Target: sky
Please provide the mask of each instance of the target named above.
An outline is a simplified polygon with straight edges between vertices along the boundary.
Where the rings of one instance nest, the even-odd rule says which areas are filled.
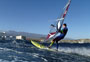
[[[62,10],[68,1],[69,0],[0,0],[0,30],[11,30],[28,32],[32,33],[43,34],[47,35],[50,29],[50,24],[51,24],[56,21],[57,17],[58,17],[62,14],[60,13],[64,10]],[[67,23],[68,27],[68,33],[66,37],[74,39],[86,38],[90,38],[90,0],[72,0],[69,10],[64,22]]]

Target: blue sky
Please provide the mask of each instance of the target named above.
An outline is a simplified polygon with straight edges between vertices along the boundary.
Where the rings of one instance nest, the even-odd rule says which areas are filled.
[[[10,30],[21,31],[33,33],[44,34],[48,34],[50,28],[50,24],[54,22],[61,13],[62,11],[62,9],[66,4],[68,0],[0,0],[0,30]],[[66,37],[77,39],[82,38],[90,38],[90,6],[89,8],[90,4],[90,0],[72,0],[68,13],[65,20],[65,23],[69,24],[68,25],[69,30],[67,35]]]

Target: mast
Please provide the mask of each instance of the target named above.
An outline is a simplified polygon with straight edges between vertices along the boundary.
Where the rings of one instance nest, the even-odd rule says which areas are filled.
[[[60,28],[57,28],[57,30],[61,29],[62,26],[67,13],[71,2],[71,0],[69,0],[65,7],[65,9],[60,18],[59,20],[58,18],[58,22],[59,24],[61,20],[62,21],[61,24]],[[58,26],[57,25],[57,27],[58,27]]]
[[[65,8],[62,14],[61,15],[61,16],[58,20],[57,18],[58,21],[56,27],[57,31],[56,29],[56,32],[52,32],[48,34],[47,39],[47,40],[52,39],[58,34],[59,28],[60,30],[62,26],[67,13],[71,2],[71,0],[69,0],[65,7]],[[54,26],[53,24],[52,26]],[[61,23],[61,21],[62,21],[62,22]]]

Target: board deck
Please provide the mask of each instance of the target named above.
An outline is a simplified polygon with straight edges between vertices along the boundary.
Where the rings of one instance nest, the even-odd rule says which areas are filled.
[[[31,40],[31,43],[38,48],[41,48],[39,49],[43,48],[47,48],[47,47],[36,42]]]
[[[36,47],[41,49],[45,49],[51,51],[57,51],[54,49],[52,49],[45,46],[41,44],[40,44],[37,42],[31,40],[31,43]]]

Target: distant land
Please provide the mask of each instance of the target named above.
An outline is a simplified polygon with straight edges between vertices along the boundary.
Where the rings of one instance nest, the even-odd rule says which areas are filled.
[[[90,43],[90,39],[78,39],[74,40],[62,40],[59,42],[64,43]]]
[[[6,32],[6,34],[4,35],[9,36],[19,36],[17,35],[27,36],[25,37],[31,39],[36,40],[45,40],[47,35],[39,34],[32,33],[24,32],[19,32],[11,30],[7,31],[0,31],[1,32]],[[62,40],[59,42],[64,43],[90,43],[90,39],[75,39],[77,40],[69,38],[66,38]],[[0,35],[1,35],[1,34],[0,33]]]
[[[20,35],[25,36],[28,38],[35,39],[45,39],[47,35],[39,34],[34,33],[22,32],[12,31],[14,30],[4,31],[0,30],[0,32],[6,32],[6,34],[4,35],[9,36],[16,36]],[[72,40],[69,38],[64,38],[67,40]]]
[[[11,30],[7,31],[0,31],[2,33],[3,32],[5,32],[5,35],[8,36],[17,36],[21,35],[26,37],[27,38],[36,39],[45,38],[46,36],[47,35],[38,34],[25,32],[19,32]],[[1,35],[3,34],[0,34],[0,36]]]

